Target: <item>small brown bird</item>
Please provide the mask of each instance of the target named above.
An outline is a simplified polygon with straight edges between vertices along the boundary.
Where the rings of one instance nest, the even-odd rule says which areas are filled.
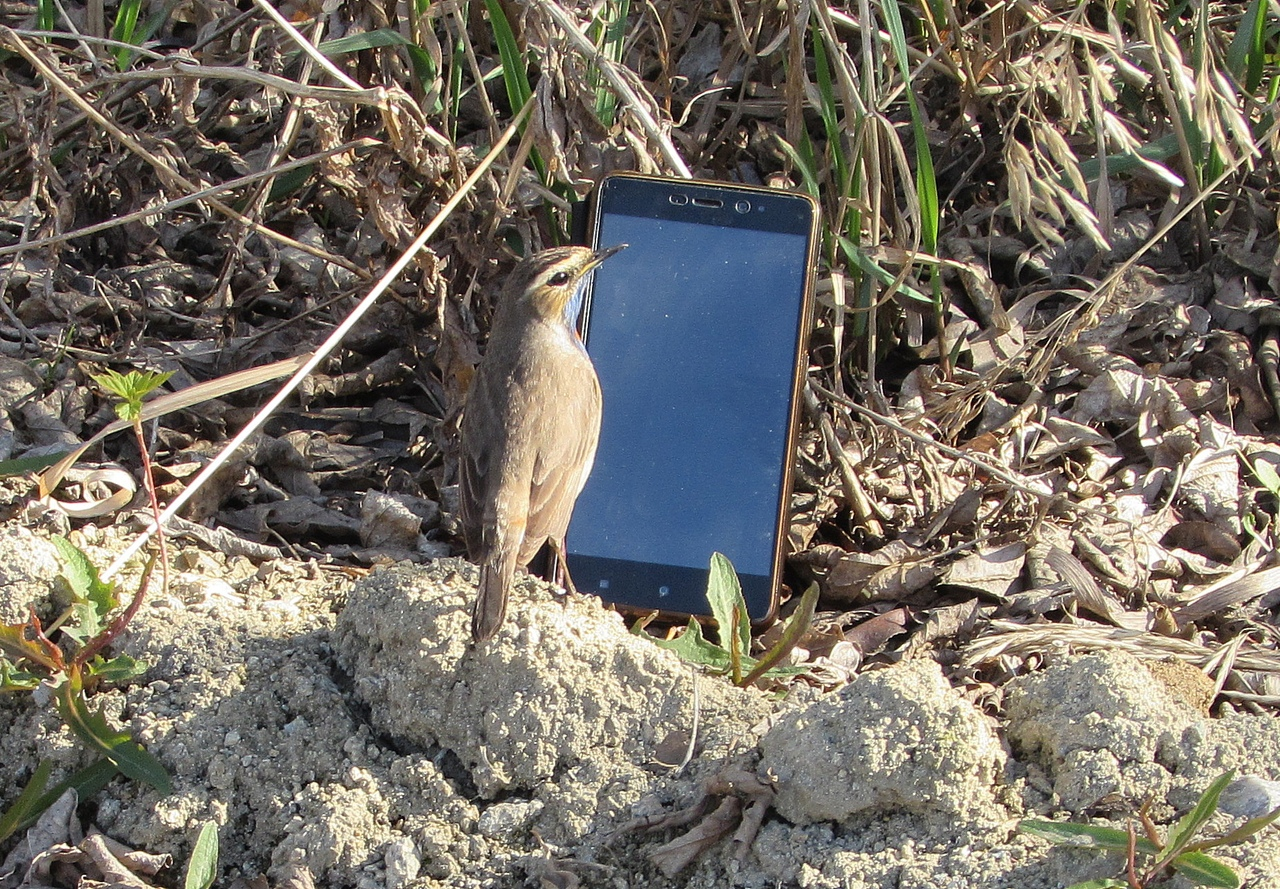
[[[563,553],[563,541],[575,502],[591,470],[598,441],[601,417],[601,395],[597,376],[575,327],[587,274],[622,246],[596,252],[584,247],[553,248],[528,257],[513,270],[496,307],[487,349],[473,380],[461,422],[460,495],[462,524],[470,557],[481,565],[481,576],[472,625],[473,638],[478,644],[492,638],[504,621],[510,587],[516,568],[526,566],[546,541]]]

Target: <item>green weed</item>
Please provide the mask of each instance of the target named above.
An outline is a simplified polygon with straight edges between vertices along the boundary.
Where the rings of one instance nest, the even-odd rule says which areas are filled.
[[[101,708],[91,709],[86,696],[103,682],[121,683],[140,675],[146,667],[124,653],[109,657],[104,653],[135,616],[143,602],[156,559],[149,560],[135,594],[122,611],[116,586],[103,580],[90,559],[67,539],[52,539],[64,564],[62,576],[71,600],[69,605],[47,628],[33,610],[23,624],[0,625],[0,692],[30,692],[46,689],[64,723],[99,759],[52,788],[47,787],[52,766],[42,761],[16,801],[0,817],[0,841],[31,824],[71,785],[85,798],[99,790],[118,772],[167,794],[173,790],[164,766],[123,731],[112,728]],[[143,399],[165,381],[170,374],[131,371],[128,375],[108,371],[94,379],[118,399],[116,413],[133,427],[143,459],[144,479],[154,515],[160,514],[141,422]],[[167,559],[163,535],[159,537],[161,563]]]
[[[1280,808],[1247,821],[1235,829],[1220,836],[1197,840],[1197,836],[1216,812],[1219,798],[1235,776],[1233,770],[1216,778],[1204,792],[1194,807],[1171,828],[1163,840],[1143,807],[1139,813],[1145,835],[1139,837],[1133,824],[1124,830],[1097,825],[1029,819],[1021,821],[1020,830],[1061,845],[1094,849],[1101,853],[1120,852],[1126,856],[1126,877],[1077,882],[1068,889],[1145,889],[1164,877],[1170,868],[1196,884],[1221,889],[1238,889],[1242,882],[1230,866],[1206,854],[1204,850],[1243,841],[1280,819]]]
[[[727,674],[736,686],[748,687],[761,678],[782,678],[807,673],[805,666],[790,667],[776,666],[808,629],[816,607],[819,589],[815,583],[805,592],[797,609],[787,622],[779,641],[758,660],[750,656],[750,621],[737,574],[727,557],[717,552],[711,557],[707,599],[718,629],[718,644],[705,638],[698,620],[692,618],[683,632],[676,639],[666,640],[644,634],[658,645],[674,652],[684,660],[717,674]]]

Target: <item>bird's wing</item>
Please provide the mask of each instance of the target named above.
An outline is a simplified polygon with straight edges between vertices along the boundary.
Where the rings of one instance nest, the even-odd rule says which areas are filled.
[[[585,360],[562,377],[563,391],[548,403],[550,409],[544,419],[548,427],[554,427],[554,433],[544,436],[545,446],[539,450],[533,466],[530,494],[528,522],[519,561],[526,565],[548,539],[562,540],[567,529],[574,504],[583,487],[592,468],[599,437],[601,414],[601,393],[594,369]]]
[[[460,515],[468,552],[473,560],[484,560],[494,541],[484,539],[487,528],[491,537],[500,507],[498,501],[504,482],[503,475],[515,469],[511,460],[512,441],[505,409],[506,397],[503,393],[504,381],[492,379],[488,369],[482,365],[475,377],[465,405],[460,428],[459,485]],[[527,483],[513,486],[517,490],[527,487]],[[508,493],[514,488],[507,485]]]

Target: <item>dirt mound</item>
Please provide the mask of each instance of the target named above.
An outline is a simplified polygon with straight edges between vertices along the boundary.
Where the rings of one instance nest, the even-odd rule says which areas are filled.
[[[1054,848],[1015,832],[1018,817],[1097,811],[1100,800],[1158,795],[1157,817],[1168,822],[1220,771],[1235,767],[1270,779],[1280,775],[1280,731],[1271,717],[1235,714],[1212,720],[1168,694],[1167,684],[1129,655],[1108,652],[1060,659],[1009,687],[1007,720],[996,723],[953,689],[929,660],[908,661],[863,674],[840,692],[823,695],[802,688],[782,699],[702,675],[636,636],[593,599],[567,598],[536,580],[519,583],[509,623],[492,643],[477,652],[465,632],[476,570],[459,559],[381,570],[363,579],[284,560],[262,567],[191,551],[177,557],[187,567],[170,592],[143,609],[123,645],[150,666],[140,682],[95,697],[163,762],[175,781],[171,797],[117,779],[87,809],[104,832],[132,846],[186,860],[202,822],[219,825],[223,881],[306,865],[321,885],[340,887],[510,885],[572,873],[586,885],[722,885],[1046,887],[1114,871],[1116,863]],[[53,760],[59,778],[88,760],[50,708],[27,696],[0,699],[0,803],[9,804],[41,758]],[[47,543],[29,532],[6,528],[8,589],[54,590],[54,560],[31,557]],[[1274,834],[1225,851],[1258,886],[1280,885],[1280,842]],[[765,816],[758,835],[727,839],[754,811]],[[692,759],[683,770],[670,767],[682,751],[696,722]],[[719,834],[711,829],[720,806],[735,811]],[[674,855],[687,853],[694,863],[669,877]]]

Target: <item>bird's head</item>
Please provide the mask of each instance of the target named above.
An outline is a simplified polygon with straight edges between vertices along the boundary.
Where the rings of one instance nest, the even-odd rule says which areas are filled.
[[[553,248],[537,253],[523,260],[513,272],[508,286],[514,299],[526,303],[538,316],[548,319],[562,319],[570,328],[575,325],[581,309],[587,273],[627,245],[619,245],[598,251],[579,246]]]

